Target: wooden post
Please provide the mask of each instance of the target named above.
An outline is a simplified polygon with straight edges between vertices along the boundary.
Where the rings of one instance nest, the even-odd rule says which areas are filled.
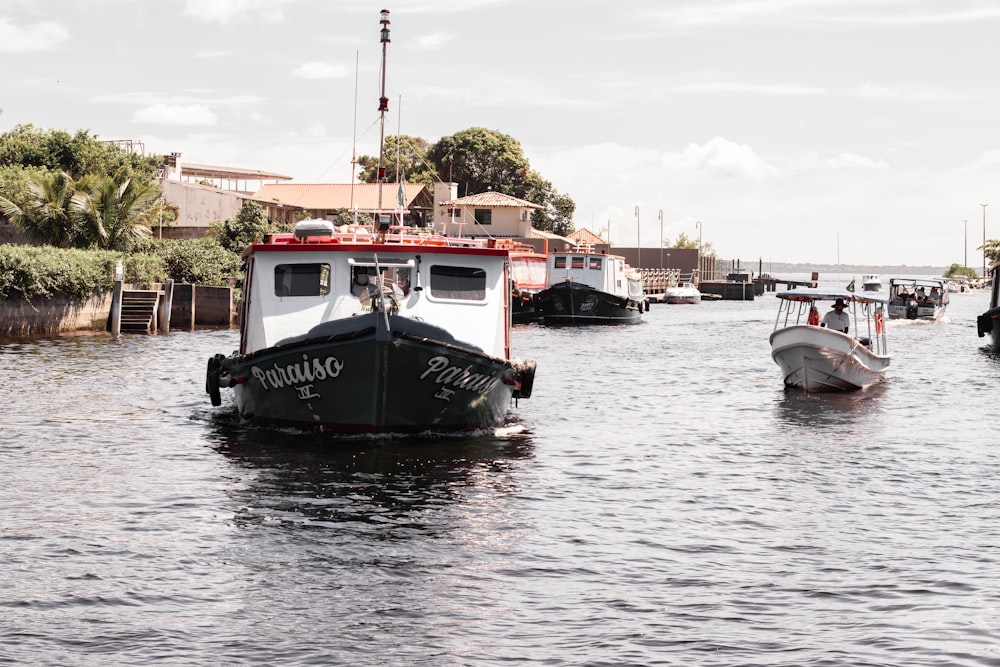
[[[167,279],[165,284],[163,297],[159,300],[158,309],[158,323],[159,331],[163,333],[170,333],[170,320],[172,305],[173,279]]]
[[[121,328],[122,293],[123,289],[123,282],[120,278],[114,281],[110,318],[110,329],[112,337],[119,337]]]

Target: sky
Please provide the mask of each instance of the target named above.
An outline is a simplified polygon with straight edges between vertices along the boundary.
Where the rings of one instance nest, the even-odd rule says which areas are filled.
[[[796,263],[982,267],[981,240],[1000,238],[1000,90],[995,67],[1000,61],[1000,2],[983,0],[392,0],[380,4],[351,0],[0,0],[0,133],[23,124],[136,142],[149,154],[180,153],[183,162],[264,170],[290,176],[297,182],[350,183],[353,155],[377,155],[381,85],[380,9],[391,11],[384,88],[390,102],[384,130],[434,141],[474,126],[497,130],[519,141],[532,168],[576,203],[574,225],[601,234],[615,245],[657,248],[682,234],[711,244],[721,259]]]

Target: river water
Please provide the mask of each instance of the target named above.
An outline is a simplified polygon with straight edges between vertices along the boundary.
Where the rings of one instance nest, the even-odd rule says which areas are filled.
[[[519,325],[512,334],[516,354],[539,362],[533,397],[513,409],[510,425],[492,434],[438,439],[348,440],[247,427],[235,416],[230,395],[214,409],[203,389],[207,356],[236,348],[236,331],[174,332],[165,336],[76,336],[0,343],[0,559],[0,664],[50,665],[1000,665],[1000,460],[991,426],[1000,389],[1000,360],[976,334],[975,316],[987,308],[987,292],[955,294],[944,322],[888,322],[892,366],[886,384],[849,395],[807,395],[784,391],[767,343],[778,305],[771,294],[752,301],[653,306],[639,326],[580,329]]]

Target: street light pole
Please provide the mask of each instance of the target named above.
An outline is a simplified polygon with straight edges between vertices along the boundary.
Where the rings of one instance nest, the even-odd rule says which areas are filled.
[[[660,250],[660,268],[663,269],[663,212],[661,208],[658,213],[659,220],[660,224],[660,244],[659,242]]]
[[[967,218],[964,222],[964,252],[965,250],[963,265],[965,267],[967,267],[967,247],[968,239],[967,241],[968,236],[967,227]]]
[[[639,206],[635,206],[635,215],[637,223],[637,268],[641,269],[641,244],[640,221],[640,215]]]
[[[984,279],[987,275],[986,270],[986,208],[989,204],[984,203],[981,204],[983,212],[983,273],[982,275]]]
[[[702,258],[702,222],[697,220],[696,225],[699,231],[698,254],[698,260],[697,262],[699,279],[701,278]]]

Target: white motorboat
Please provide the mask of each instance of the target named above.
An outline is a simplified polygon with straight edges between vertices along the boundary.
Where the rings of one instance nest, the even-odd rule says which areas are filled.
[[[889,280],[888,308],[889,318],[896,319],[926,320],[935,321],[942,317],[949,302],[949,294],[943,279],[933,278],[914,278],[894,277]]]
[[[664,301],[669,304],[696,304],[701,302],[701,294],[698,288],[692,282],[686,282],[679,285],[669,287],[665,290],[664,297]]]
[[[776,293],[779,309],[774,331],[770,334],[771,356],[782,370],[784,386],[809,391],[836,391],[860,389],[883,380],[890,363],[885,332],[885,300],[845,291],[823,291],[804,288]],[[817,304],[831,303],[841,298],[846,305],[851,324],[847,333],[820,325]]]
[[[862,287],[863,291],[869,291],[869,292],[882,290],[882,282],[880,276],[877,274],[867,274],[862,276]]]

